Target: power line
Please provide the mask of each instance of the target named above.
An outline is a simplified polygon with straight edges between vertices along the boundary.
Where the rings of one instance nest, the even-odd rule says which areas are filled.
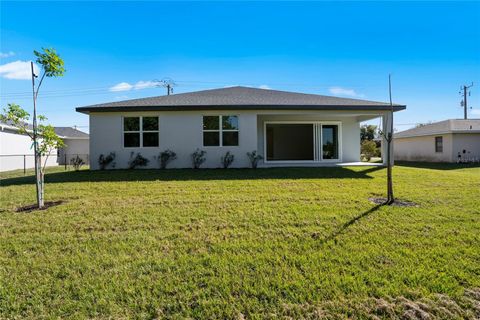
[[[80,96],[98,94],[109,94],[122,92],[126,92],[128,90],[122,91],[111,91],[112,86],[103,86],[99,87],[76,88],[53,90],[47,90],[42,92],[42,97],[59,97]],[[158,82],[158,84],[148,88],[153,88],[161,86],[167,88],[167,94],[173,93],[173,87],[177,85],[177,83],[190,84],[187,86],[204,85],[213,85],[213,84],[225,86],[232,86],[239,85],[257,87],[264,85],[259,83],[246,83],[242,84],[236,83],[231,83],[216,81],[202,81],[184,80],[174,81],[169,78],[165,78],[161,80],[155,80],[151,82]],[[305,88],[326,89],[334,87],[336,85],[309,85],[298,83],[268,83],[272,86],[301,86]],[[29,98],[32,94],[29,92],[14,92],[8,93],[0,94],[0,98]],[[349,85],[348,88],[367,88],[364,86],[353,86]],[[374,88],[380,86],[369,86],[369,88]]]

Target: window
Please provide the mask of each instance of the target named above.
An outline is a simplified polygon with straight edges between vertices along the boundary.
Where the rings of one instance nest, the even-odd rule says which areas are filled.
[[[323,150],[322,157],[324,159],[338,159],[338,125],[322,125],[322,152]]]
[[[439,137],[435,137],[435,152],[439,153],[443,152],[443,137],[441,136]]]
[[[143,143],[143,147],[158,147],[159,145],[159,121],[158,117],[142,117],[142,131]]]
[[[159,147],[159,121],[158,117],[124,117],[124,121],[123,125],[124,129],[124,147]]]
[[[238,146],[239,137],[238,136],[238,116],[203,116],[203,146]]]
[[[124,147],[139,147],[140,145],[140,118],[138,117],[125,117],[124,120]]]

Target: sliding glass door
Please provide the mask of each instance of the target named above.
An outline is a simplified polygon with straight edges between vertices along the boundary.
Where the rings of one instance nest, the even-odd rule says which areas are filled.
[[[287,124],[273,123],[266,125],[267,161],[313,161],[314,148],[313,137],[313,124]]]
[[[294,123],[292,122],[276,122],[268,123],[265,124],[265,153],[267,162],[272,161],[300,161],[310,162],[333,161],[340,160],[340,143],[339,134],[340,136],[339,124],[316,122],[307,123],[303,122]]]

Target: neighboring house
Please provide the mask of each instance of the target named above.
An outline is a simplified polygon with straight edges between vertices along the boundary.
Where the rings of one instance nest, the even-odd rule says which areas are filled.
[[[85,163],[88,163],[89,157],[89,136],[87,133],[83,132],[71,127],[55,127],[55,133],[63,139],[65,146],[58,150],[58,164],[62,165],[66,164],[70,164],[71,159],[76,158],[77,156],[84,160]]]
[[[463,120],[457,119],[451,119],[414,128],[394,134],[394,141],[395,145],[394,154],[395,160],[414,161],[441,162],[463,162],[480,161],[480,119]]]
[[[31,138],[25,134],[19,134],[18,129],[10,124],[6,123],[0,122],[0,172],[28,168],[32,168],[35,166],[34,161],[34,157],[33,144]],[[57,165],[57,151],[53,150],[47,160],[47,166]],[[28,125],[28,130],[32,130],[31,125]]]
[[[183,168],[192,166],[191,155],[196,149],[206,150],[206,161],[201,167],[216,168],[221,166],[221,158],[228,150],[236,157],[231,167],[248,167],[250,163],[246,154],[256,149],[264,159],[259,165],[264,167],[283,166],[318,166],[360,161],[360,122],[382,116],[385,125],[390,119],[390,105],[386,103],[299,93],[241,87],[232,87],[172,95],[113,102],[76,108],[77,112],[88,113],[90,120],[90,164],[92,169],[98,169],[98,156],[116,152],[116,168],[126,168],[132,155],[139,153],[150,161],[148,168],[158,168],[157,157],[162,150],[171,149],[178,157],[168,167]],[[395,104],[392,108],[396,111],[406,109],[404,105]]]
[[[18,129],[10,124],[0,122],[0,172],[19,169],[30,168],[34,168],[34,160],[33,143],[29,136],[18,133]],[[72,131],[62,128],[55,128],[56,133],[61,137],[68,146],[66,147],[74,153],[88,154],[88,135],[75,129],[70,128]],[[59,150],[53,150],[47,160],[47,166],[56,166],[60,160],[57,156]],[[87,136],[86,139],[80,141],[76,138],[81,134]],[[28,129],[32,130],[31,125],[28,125]],[[75,137],[72,139],[68,135]]]

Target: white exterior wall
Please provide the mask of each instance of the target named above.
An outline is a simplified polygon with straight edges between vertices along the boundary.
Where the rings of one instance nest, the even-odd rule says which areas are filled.
[[[395,146],[394,155],[395,160],[412,161],[439,162],[453,162],[457,160],[453,158],[453,134],[441,134],[439,135],[435,135],[400,138],[395,138],[394,141]],[[443,136],[443,152],[435,152],[435,138],[440,136]]]
[[[156,158],[162,150],[170,149],[177,154],[177,159],[169,164],[169,168],[192,168],[191,154],[198,148],[207,151],[206,162],[200,167],[205,168],[221,168],[221,158],[228,150],[236,157],[231,167],[249,167],[250,163],[245,153],[255,150],[263,156],[263,148],[264,135],[263,131],[264,121],[329,121],[340,122],[341,156],[341,162],[353,162],[360,161],[360,122],[365,119],[360,117],[374,117],[370,114],[354,112],[312,111],[275,111],[275,115],[271,115],[272,111],[219,111],[186,111],[132,112],[90,113],[90,168],[95,170],[99,168],[98,159],[101,154],[107,155],[111,152],[115,152],[115,168],[127,168],[131,153],[139,153],[150,161],[146,168],[159,168],[159,164]],[[203,147],[203,115],[237,115],[239,123],[239,146],[227,147]],[[123,148],[123,116],[159,116],[159,147]],[[296,166],[298,163],[292,162]],[[374,114],[378,116],[378,112]]]
[[[12,170],[23,169],[24,167],[24,155],[28,155],[25,158],[25,162],[26,168],[34,168],[34,153],[32,148],[32,141],[27,135],[23,135],[8,131],[0,131],[0,172]],[[56,150],[53,150],[47,161],[47,166],[52,166],[57,165],[57,161]]]
[[[159,163],[154,157],[158,156],[161,151],[169,149],[177,153],[177,159],[169,163],[169,168],[192,168],[191,154],[198,148],[206,151],[206,162],[200,167],[205,168],[221,168],[221,157],[229,150],[236,158],[230,167],[249,167],[249,161],[246,153],[256,149],[257,145],[256,134],[257,118],[255,113],[244,111],[207,111],[203,112],[187,111],[169,111],[167,112],[90,113],[90,169],[98,169],[98,159],[101,154],[107,155],[111,152],[115,152],[116,156],[115,160],[116,168],[127,168],[131,152],[139,153],[150,161],[146,168],[159,168]],[[159,116],[159,147],[123,148],[123,115],[128,116]],[[237,115],[239,123],[239,146],[217,147],[203,147],[203,115]]]
[[[458,153],[460,153],[462,157],[461,159],[464,160],[471,161],[475,160],[476,161],[480,160],[480,133],[454,133],[453,136],[453,143],[452,147],[453,155],[453,161],[456,162],[458,158]],[[463,150],[466,150],[464,155]]]
[[[66,159],[68,164],[70,163],[70,159],[74,158],[78,155],[81,158],[86,162],[88,162],[89,148],[89,138],[65,138],[63,140],[66,146],[59,150],[58,155],[58,163],[63,165],[65,162],[65,155],[67,155]]]

